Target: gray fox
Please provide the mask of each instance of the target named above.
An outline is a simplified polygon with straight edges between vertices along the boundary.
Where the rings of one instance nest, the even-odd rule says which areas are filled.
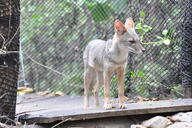
[[[99,85],[103,84],[104,86],[104,108],[107,109],[112,109],[112,105],[110,97],[110,82],[111,76],[114,71],[117,73],[118,81],[118,90],[119,108],[123,109],[127,107],[127,106],[124,102],[124,80],[125,70],[127,63],[128,52],[141,53],[143,53],[145,50],[141,44],[139,37],[136,32],[134,26],[134,22],[132,18],[128,18],[125,23],[125,26],[121,21],[117,20],[116,20],[114,24],[114,29],[115,33],[113,38],[114,39],[105,41],[103,40],[94,40],[89,43],[88,44],[85,49],[83,56],[84,64],[84,108],[88,108],[89,104],[89,89],[93,87],[93,92],[96,105],[97,106],[99,106],[99,102],[98,95]]]

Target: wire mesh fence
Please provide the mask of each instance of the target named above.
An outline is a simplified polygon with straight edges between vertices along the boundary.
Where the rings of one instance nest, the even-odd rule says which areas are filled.
[[[29,0],[27,1],[21,0],[21,38],[20,59],[21,61],[19,86],[26,86],[34,88],[37,91],[62,91],[67,95],[83,95],[83,52],[88,42],[94,39],[101,39],[106,40],[112,38],[114,33],[114,22],[117,18],[123,22],[129,17],[132,17],[135,22],[135,28],[140,36],[146,51],[144,54],[139,56],[133,53],[129,53],[128,63],[125,83],[126,93],[129,97],[139,96],[148,97],[159,97],[163,98],[168,97],[182,97],[181,89],[180,64],[180,47],[182,39],[180,35],[181,33],[182,23],[184,19],[184,13],[187,0],[131,0],[47,0]],[[117,97],[117,78],[113,76],[111,82],[111,91],[113,96]],[[100,92],[102,96],[102,86]]]

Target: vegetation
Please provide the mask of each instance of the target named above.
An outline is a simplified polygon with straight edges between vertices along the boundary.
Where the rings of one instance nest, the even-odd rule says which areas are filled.
[[[180,92],[180,81],[172,78],[178,77],[179,72],[178,68],[180,44],[180,39],[178,35],[180,24],[182,21],[182,11],[183,1],[168,2],[164,0],[150,0],[142,1],[137,0],[133,1],[121,0],[56,0],[37,1],[31,0],[27,1],[21,0],[21,40],[24,59],[24,65],[26,77],[31,86],[38,90],[59,91],[63,91],[67,94],[72,95],[82,95],[83,91],[83,62],[82,57],[84,48],[89,41],[93,39],[102,39],[106,40],[111,38],[114,32],[113,27],[113,23],[115,19],[119,19],[124,22],[128,17],[132,17],[136,23],[136,29],[140,35],[142,41],[147,50],[145,54],[141,56],[136,56],[134,55],[132,64],[126,77],[131,84],[131,86],[126,86],[127,92],[133,96],[138,95],[149,97],[159,96],[164,97],[174,92]],[[111,83],[114,85],[111,87],[114,98],[117,94],[116,78],[113,78]],[[36,63],[34,60],[41,64],[42,64],[52,69],[46,68]],[[61,73],[54,72],[55,70]]]

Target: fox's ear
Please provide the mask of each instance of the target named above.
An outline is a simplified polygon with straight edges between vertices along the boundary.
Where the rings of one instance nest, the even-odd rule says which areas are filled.
[[[128,28],[134,28],[135,25],[134,22],[132,18],[128,18],[125,23],[125,27]]]
[[[117,20],[116,20],[114,24],[115,31],[118,35],[122,35],[123,33],[127,31],[124,25],[121,21]]]

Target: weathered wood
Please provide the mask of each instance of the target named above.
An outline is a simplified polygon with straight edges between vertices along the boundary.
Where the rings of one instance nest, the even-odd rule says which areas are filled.
[[[29,123],[50,123],[55,121],[66,120],[71,121],[78,120],[82,120],[98,118],[111,117],[121,116],[134,115],[146,114],[163,113],[169,112],[186,111],[192,110],[192,99],[167,100],[161,101],[154,101],[135,103],[128,103],[128,108],[126,109],[120,110],[122,109],[115,108],[111,110],[105,110],[102,108],[95,108],[93,104],[93,102],[91,102],[91,106],[88,110],[83,109],[83,97],[78,96],[80,97],[61,96],[57,97],[43,96],[34,97],[36,98],[32,98],[26,97],[26,100],[20,99],[18,99],[18,102],[20,102],[17,106],[17,113],[20,119]],[[118,102],[115,100],[116,104]],[[117,106],[117,104],[113,105]]]

